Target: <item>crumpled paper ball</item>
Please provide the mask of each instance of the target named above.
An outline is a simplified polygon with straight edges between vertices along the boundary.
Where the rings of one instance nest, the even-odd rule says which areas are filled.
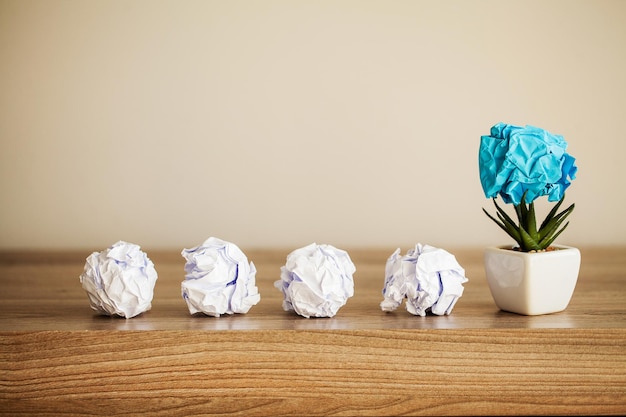
[[[86,260],[84,271],[80,276],[80,281],[89,298],[91,308],[104,315],[116,315],[127,318],[131,318],[151,309],[154,287],[158,276],[153,263],[141,249],[135,244],[119,241],[107,249],[100,252],[93,252]]]
[[[354,293],[354,286],[353,275],[356,269],[347,252],[326,244],[320,245],[314,243],[295,250],[287,256],[286,263],[281,269],[281,279],[275,282],[274,286],[282,292],[284,297],[282,306],[285,311],[292,311],[304,317],[333,317]]]
[[[418,243],[415,247],[409,251],[402,257],[398,248],[387,260],[385,270],[385,281],[383,291],[384,300],[380,304],[382,311],[394,311],[406,298],[406,308],[411,314],[425,316],[427,312],[437,315],[449,315],[458,299],[463,293],[463,284],[468,281],[464,270],[453,255],[442,249]]]
[[[256,269],[237,245],[211,236],[203,244],[191,249],[184,249],[180,254],[186,259],[185,270],[185,280],[181,283],[182,296],[187,304],[190,314],[203,313],[210,316],[217,317],[223,314],[245,314],[261,300],[255,281]]]
[[[494,198],[499,194],[505,203],[520,204],[522,197],[526,191],[525,203],[529,204],[540,196],[547,195],[549,201],[554,202],[560,200],[576,175],[578,169],[574,158],[566,152],[568,145],[563,136],[551,133],[543,129],[528,125],[524,127],[502,123],[498,123],[491,128],[490,135],[481,136],[479,151],[479,169],[481,184],[486,197]]]

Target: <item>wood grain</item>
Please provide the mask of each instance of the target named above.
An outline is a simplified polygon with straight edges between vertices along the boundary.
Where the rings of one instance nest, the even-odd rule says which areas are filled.
[[[583,265],[573,300],[565,312],[550,315],[526,317],[499,311],[491,299],[482,268],[482,251],[473,248],[453,251],[469,276],[464,293],[450,316],[413,317],[403,309],[391,314],[379,311],[385,260],[392,250],[362,249],[349,251],[356,265],[355,294],[333,319],[305,319],[281,310],[281,294],[272,287],[288,251],[251,249],[245,251],[258,268],[257,279],[262,299],[248,314],[222,317],[190,316],[179,294],[184,262],[176,252],[149,251],[159,274],[152,311],[130,320],[95,316],[77,280],[88,252],[0,252],[0,413],[8,415],[388,415],[501,415],[626,414],[626,250],[622,248],[584,248]]]

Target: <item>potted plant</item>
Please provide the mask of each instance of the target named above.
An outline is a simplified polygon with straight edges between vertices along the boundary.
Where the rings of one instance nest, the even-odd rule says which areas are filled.
[[[502,310],[525,315],[538,315],[563,311],[569,303],[577,281],[580,264],[580,252],[577,248],[554,244],[556,240],[570,223],[565,221],[574,209],[574,204],[560,211],[567,190],[577,171],[574,158],[566,152],[567,144],[563,137],[533,126],[523,127],[500,123],[493,126],[489,135],[481,136],[479,155],[480,180],[486,197],[492,199],[496,210],[495,215],[490,214],[483,208],[484,213],[513,239],[517,244],[486,248],[484,255],[485,271],[491,293],[497,306]],[[534,201],[543,195],[555,204],[541,223],[537,223]],[[514,214],[510,215],[498,204],[497,197],[514,207]]]

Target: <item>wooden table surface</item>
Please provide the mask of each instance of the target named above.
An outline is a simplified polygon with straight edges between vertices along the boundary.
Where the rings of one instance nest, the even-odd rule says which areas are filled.
[[[59,252],[45,251],[0,252],[0,413],[11,415],[266,415],[481,415],[626,414],[626,247],[581,248],[582,262],[578,284],[568,309],[561,313],[529,317],[499,311],[491,298],[484,275],[481,249],[462,248],[450,250],[465,269],[469,282],[450,316],[412,317],[403,307],[391,314],[380,311],[385,260],[396,248],[348,250],[356,266],[355,294],[334,318],[307,319],[281,310],[282,294],[272,286],[289,250],[241,248],[256,265],[261,301],[247,314],[221,317],[191,316],[180,294],[184,263],[179,251],[147,251],[159,274],[152,310],[132,319],[99,317],[90,308],[78,279],[90,251]]]

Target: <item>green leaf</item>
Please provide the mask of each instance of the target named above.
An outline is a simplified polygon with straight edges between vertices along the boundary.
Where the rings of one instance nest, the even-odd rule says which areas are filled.
[[[524,207],[523,203],[521,203],[519,204],[514,206],[518,220],[518,223],[521,225],[525,223]]]
[[[510,236],[517,242],[519,243],[520,241],[520,237],[517,224],[511,223],[507,221],[498,213],[498,217],[502,222],[505,227],[505,229]]]
[[[493,202],[498,212],[499,213],[505,218],[508,223],[517,227],[517,223],[515,223],[512,219],[497,203],[495,199],[493,199]]]
[[[504,231],[519,244],[521,250],[527,252],[533,250],[543,250],[550,246],[554,241],[565,229],[569,223],[566,223],[560,230],[559,228],[574,209],[575,205],[573,204],[566,209],[558,213],[558,211],[564,200],[564,196],[557,202],[543,221],[537,230],[537,224],[535,207],[533,202],[526,204],[527,190],[523,195],[520,204],[514,206],[518,221],[516,222],[499,206],[495,198],[492,199],[497,212],[497,218],[491,215],[483,208],[484,213],[495,222]]]
[[[552,235],[559,226],[569,215],[575,209],[575,204],[571,204],[568,208],[557,214],[552,216],[552,217],[548,222],[544,221],[545,225],[542,225],[539,231],[539,239],[540,241],[545,239]]]
[[[545,235],[541,238],[540,243],[542,245],[546,248],[549,244],[550,243],[546,243],[554,240],[554,235],[557,230],[566,218],[566,216],[564,216],[558,219],[558,220],[553,226],[550,230],[546,231]]]
[[[498,203],[495,198],[492,199],[496,210],[496,217],[490,214],[483,208],[483,212],[513,239],[517,242],[521,250],[527,252],[533,250],[543,250],[550,246],[558,236],[562,233],[569,223],[566,223],[561,229],[560,227],[575,208],[574,203],[566,209],[558,213],[558,211],[564,200],[564,197],[557,202],[543,221],[537,230],[537,224],[535,207],[533,202],[525,204],[527,191],[523,194],[521,203],[514,206],[518,221],[514,221]]]
[[[519,234],[518,228],[518,224],[498,205],[496,200],[494,197],[493,202],[497,210],[498,216],[506,228],[506,232],[521,246],[521,238]]]
[[[537,231],[536,224],[536,219],[534,206],[534,202],[530,202],[529,209],[527,214],[526,225],[526,230],[534,242],[539,242],[539,235]]]
[[[524,227],[526,227],[527,221],[526,219],[528,214],[528,210],[526,202],[526,197],[528,190],[526,190],[523,194],[521,198],[521,200],[519,204],[515,206],[518,217],[519,223],[520,225],[524,225]]]
[[[542,241],[541,243],[542,249],[544,249],[550,246],[555,240],[565,229],[569,224],[569,222],[567,222],[553,237],[549,239],[545,242]]]
[[[512,227],[504,220],[501,222],[499,221],[491,215],[483,208],[483,212],[492,220],[503,230],[517,242],[519,242],[519,235],[515,229],[516,228]],[[502,221],[502,217],[498,214],[498,215]]]
[[[526,252],[530,251],[531,250],[540,250],[542,249],[536,240],[535,240],[521,227],[519,228],[520,235],[522,239],[523,244],[521,246],[522,250]]]
[[[543,229],[547,224],[554,217],[564,200],[565,196],[564,194],[563,196],[558,202],[552,209],[546,217],[542,223],[539,229]]]

